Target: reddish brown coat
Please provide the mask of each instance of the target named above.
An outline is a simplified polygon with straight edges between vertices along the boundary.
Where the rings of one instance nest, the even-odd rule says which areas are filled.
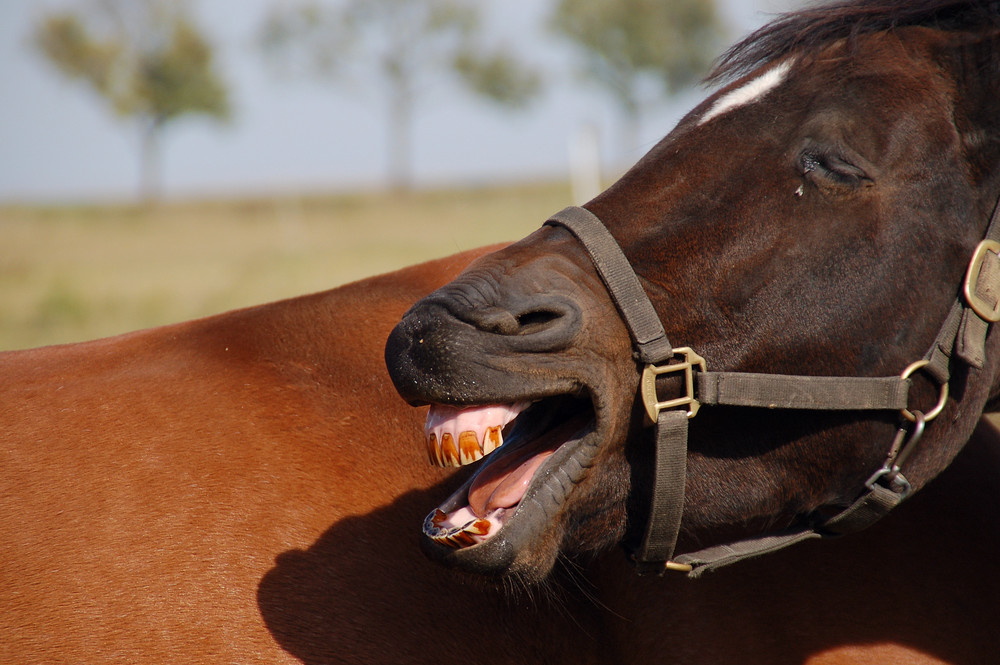
[[[384,337],[410,304],[451,277],[472,258],[465,254],[320,294],[89,343],[0,354],[0,663],[346,662],[519,662],[573,652],[578,663],[592,659],[600,645],[580,646],[584,634],[571,618],[514,609],[500,594],[485,594],[423,558],[416,543],[423,514],[448,492],[447,473],[429,466],[420,441],[423,411],[407,408],[390,384],[382,360]]]

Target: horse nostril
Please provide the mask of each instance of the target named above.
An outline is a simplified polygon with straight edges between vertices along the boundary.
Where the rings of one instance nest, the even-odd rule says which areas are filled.
[[[519,334],[530,334],[546,327],[552,322],[560,317],[560,313],[549,310],[534,310],[520,314],[515,318],[519,327]]]
[[[479,343],[504,343],[509,350],[529,352],[550,351],[563,348],[571,342],[582,326],[583,318],[581,309],[575,301],[563,295],[537,294],[508,299],[502,304],[489,304],[473,301],[469,298],[449,297],[444,294],[424,304],[434,315],[422,313],[428,320],[436,319],[434,326],[447,330],[455,323],[461,322],[472,329],[468,334],[485,333],[495,337],[491,340],[483,340]]]
[[[475,325],[481,330],[492,333],[511,336],[516,335],[526,335],[541,331],[560,317],[560,312],[544,309],[532,310],[516,315],[504,308],[490,308],[477,311],[472,319]]]
[[[506,308],[498,307],[491,307],[474,310],[466,313],[462,318],[484,332],[508,336],[513,336],[537,334],[544,331],[562,317],[563,313],[554,309],[544,307],[528,310],[516,315]]]
[[[505,335],[511,335],[518,334],[520,326],[519,319],[507,310],[500,308],[490,308],[485,310],[478,310],[473,318],[473,323],[483,331],[488,332]]]

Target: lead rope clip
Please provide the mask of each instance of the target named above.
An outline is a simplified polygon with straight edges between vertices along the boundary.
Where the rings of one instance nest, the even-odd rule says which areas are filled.
[[[883,466],[871,476],[865,484],[869,490],[873,490],[876,483],[881,481],[884,486],[899,494],[902,501],[911,493],[911,486],[909,482],[901,472],[901,467],[923,435],[926,423],[926,416],[921,411],[912,411],[913,423],[904,422],[898,430],[889,453]]]

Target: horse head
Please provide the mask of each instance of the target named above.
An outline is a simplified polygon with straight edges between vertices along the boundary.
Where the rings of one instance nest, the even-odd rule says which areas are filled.
[[[605,226],[625,255],[672,343],[695,349],[709,371],[766,376],[901,377],[907,415],[918,415],[920,434],[894,409],[750,408],[738,402],[703,407],[689,422],[678,553],[808,524],[855,503],[898,441],[914,441],[903,466],[908,491],[919,490],[951,461],[998,390],[999,349],[989,313],[970,318],[968,298],[996,302],[995,288],[963,298],[971,257],[996,262],[996,249],[978,251],[1000,194],[1000,21],[995,3],[887,2],[846,3],[784,16],[730,50],[713,76],[726,84],[696,108],[620,180],[584,207]],[[432,404],[428,425],[429,456],[436,465],[461,465],[487,458],[466,484],[426,519],[423,542],[430,557],[475,572],[543,579],[560,555],[596,553],[620,544],[634,549],[650,516],[656,464],[644,408],[633,337],[593,257],[573,232],[557,222],[481,260],[410,310],[388,340],[386,358],[396,388],[411,404]],[[680,373],[670,373],[655,390],[685,392]]]

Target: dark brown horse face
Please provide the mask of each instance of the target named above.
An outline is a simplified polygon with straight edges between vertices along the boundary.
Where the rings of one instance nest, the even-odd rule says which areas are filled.
[[[615,185],[586,206],[608,226],[636,270],[675,346],[691,346],[708,359],[709,369],[815,375],[891,376],[927,351],[954,299],[973,248],[983,234],[996,190],[996,126],[977,121],[960,74],[954,70],[956,38],[917,27],[861,37],[848,49],[843,40],[765,65],[709,98]],[[432,463],[458,465],[489,457],[467,484],[425,521],[425,550],[443,562],[477,572],[544,577],[559,554],[599,551],[631,537],[643,518],[651,445],[635,403],[638,375],[627,332],[588,257],[565,230],[546,227],[520,242],[475,264],[457,280],[416,305],[394,331],[387,344],[387,363],[398,391],[413,404],[431,403],[427,440]],[[787,524],[825,505],[843,505],[859,493],[865,480],[885,459],[897,415],[752,412],[714,406],[692,420],[683,533],[704,543]],[[939,428],[913,462],[915,484],[926,482],[939,458],[955,453],[933,448]],[[961,418],[953,401],[942,418],[971,431],[977,407]],[[984,402],[988,386],[966,399]]]
[[[629,474],[621,454],[622,432],[629,427],[634,380],[627,333],[584,254],[566,233],[547,228],[469,268],[457,279],[419,303],[392,332],[386,352],[396,388],[412,403],[432,403],[427,430],[429,456],[433,464],[456,465],[474,461],[488,453],[490,461],[425,523],[426,547],[433,554],[482,572],[503,572],[511,568],[547,572],[567,534],[570,548],[581,530],[593,528],[591,506],[607,512],[616,534],[592,534],[608,544],[621,537],[628,486],[620,478]],[[488,407],[452,409],[444,405]],[[564,501],[571,487],[575,500]],[[617,437],[619,446],[605,445]]]

